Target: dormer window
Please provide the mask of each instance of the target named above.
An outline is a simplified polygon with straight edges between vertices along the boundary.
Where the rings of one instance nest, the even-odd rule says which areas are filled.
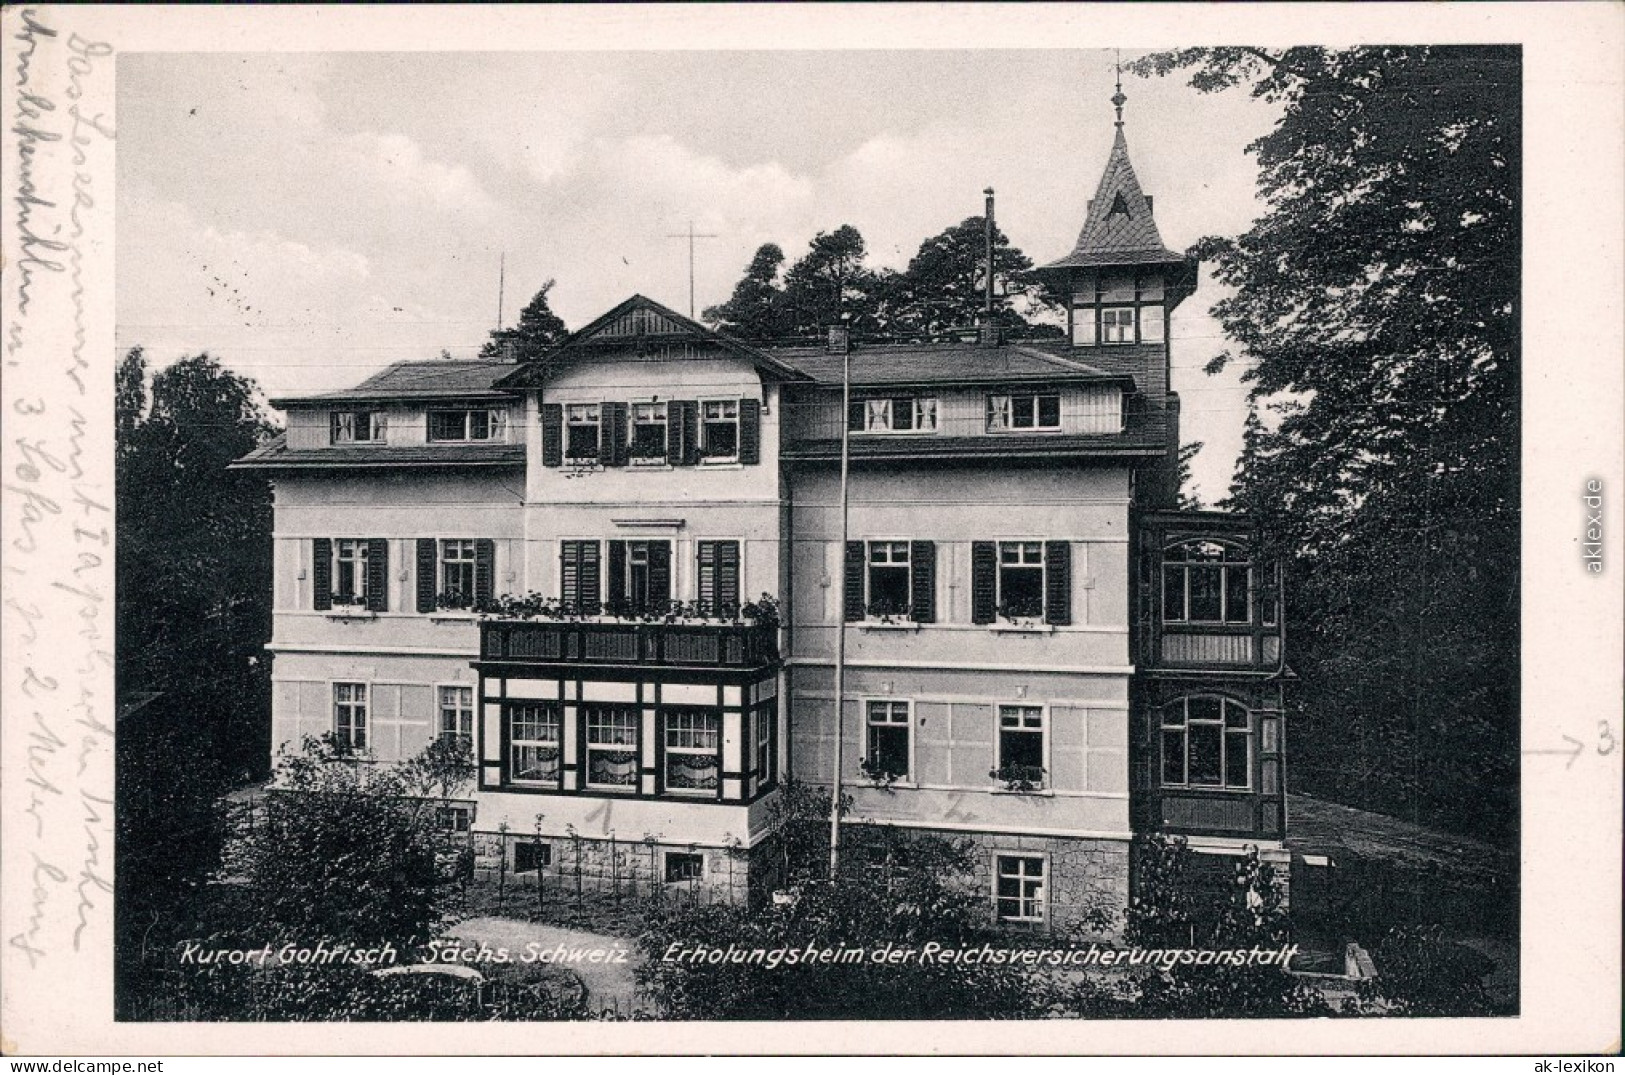
[[[987,412],[987,430],[992,432],[1051,431],[1061,429],[1059,394],[993,395],[988,397]]]
[[[506,434],[506,410],[493,408],[430,409],[427,416],[427,440],[433,442],[504,441]]]
[[[601,434],[601,409],[599,404],[570,404],[565,407],[565,458],[572,462],[596,462],[600,456]]]
[[[347,410],[330,412],[330,440],[332,444],[375,443],[384,441],[384,417],[381,412],[369,410]]]
[[[893,397],[854,401],[850,406],[848,416],[848,428],[851,432],[870,433],[903,433],[934,432],[937,427],[938,402],[934,398]]]

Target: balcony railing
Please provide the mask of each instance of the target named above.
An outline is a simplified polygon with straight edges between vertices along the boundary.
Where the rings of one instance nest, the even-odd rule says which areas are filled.
[[[775,663],[779,660],[777,629],[764,624],[688,624],[605,622],[543,622],[488,620],[481,624],[481,654],[483,660],[533,664],[555,663],[715,668],[754,668]]]

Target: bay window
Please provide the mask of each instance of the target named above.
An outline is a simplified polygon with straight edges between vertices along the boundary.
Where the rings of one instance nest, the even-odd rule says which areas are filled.
[[[1251,563],[1247,553],[1231,545],[1209,541],[1188,541],[1171,546],[1163,552],[1163,620],[1168,623],[1213,624],[1247,624],[1251,622]]]
[[[1161,781],[1164,786],[1242,790],[1250,788],[1251,744],[1251,724],[1249,710],[1233,700],[1212,696],[1196,696],[1177,700],[1163,707],[1160,730],[1161,746]]]
[[[638,787],[639,769],[640,718],[638,709],[631,707],[596,705],[583,708],[586,737],[586,787],[622,790],[634,790]]]
[[[515,783],[558,787],[562,757],[561,742],[562,716],[560,707],[555,703],[512,703],[507,707],[509,748],[509,779]]]
[[[663,776],[665,791],[681,794],[696,794],[715,797],[720,788],[721,760],[720,756],[721,716],[716,710],[696,709],[668,709],[663,712],[664,735],[664,767]]]

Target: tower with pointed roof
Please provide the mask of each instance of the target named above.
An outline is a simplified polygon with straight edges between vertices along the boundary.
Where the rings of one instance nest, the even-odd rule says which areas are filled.
[[[1119,78],[1112,102],[1116,112],[1113,145],[1094,195],[1087,204],[1085,222],[1070,253],[1034,271],[1067,309],[1067,335],[1074,353],[1089,355],[1092,363],[1134,374],[1141,387],[1138,405],[1145,406],[1150,423],[1166,430],[1170,457],[1141,472],[1140,501],[1149,506],[1172,506],[1177,497],[1178,399],[1170,390],[1169,319],[1174,308],[1197,289],[1198,261],[1166,248],[1154,217],[1153,197],[1144,193],[1129,157],[1123,118],[1124,96]]]

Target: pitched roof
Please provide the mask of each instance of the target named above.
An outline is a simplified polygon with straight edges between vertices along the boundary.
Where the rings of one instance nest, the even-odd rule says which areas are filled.
[[[850,354],[851,382],[857,386],[1078,381],[1119,381],[1130,377],[1128,369],[1110,369],[1100,364],[1050,350],[1040,344],[1014,343],[989,348],[971,344],[885,344],[854,347]],[[767,352],[820,385],[840,385],[845,357],[821,347],[766,347]]]
[[[352,388],[305,396],[271,399],[274,406],[328,402],[355,402],[435,398],[500,398],[505,394],[493,386],[497,378],[515,369],[512,363],[492,359],[472,360],[440,360],[397,362]]]
[[[524,444],[428,444],[393,446],[381,445],[350,445],[297,450],[288,449],[285,433],[229,465],[229,469],[319,470],[323,469],[523,466],[527,458]]]
[[[1165,247],[1152,215],[1151,205],[1141,189],[1128,155],[1125,136],[1119,125],[1106,167],[1087,213],[1087,217],[1072,253],[1042,268],[1049,269],[1115,264],[1178,263],[1185,259]]]
[[[623,348],[641,341],[665,341],[684,340],[714,345],[748,361],[760,371],[780,380],[804,380],[806,376],[758,348],[711,329],[640,294],[635,294],[592,322],[568,336],[559,345],[536,361],[526,363],[497,380],[497,387],[511,389],[540,387],[549,370],[605,347]]]

